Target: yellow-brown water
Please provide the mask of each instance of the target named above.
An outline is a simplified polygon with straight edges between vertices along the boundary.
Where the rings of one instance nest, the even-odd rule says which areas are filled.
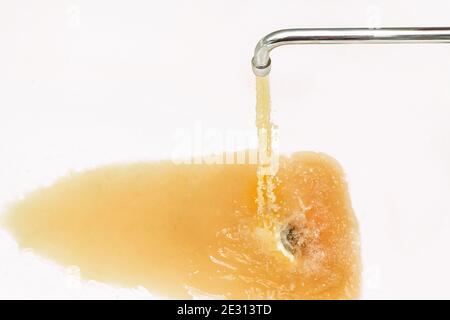
[[[83,277],[129,287],[141,285],[156,293],[175,298],[188,298],[189,289],[230,298],[353,298],[357,296],[359,285],[359,261],[357,228],[341,170],[335,162],[323,154],[301,153],[288,158],[282,158],[277,176],[281,182],[275,192],[280,206],[280,221],[296,226],[299,238],[294,263],[279,251],[271,235],[261,228],[255,216],[257,179],[255,165],[175,165],[170,162],[148,163],[106,167],[68,176],[50,187],[33,192],[24,200],[12,206],[4,221],[23,248],[29,248],[64,265],[78,265]]]
[[[278,171],[274,172],[263,171],[255,165],[176,165],[169,161],[110,166],[70,175],[58,181],[53,185],[36,191],[11,206],[2,221],[15,237],[22,248],[31,248],[37,253],[62,264],[79,266],[83,277],[127,287],[144,286],[151,292],[170,298],[187,298],[196,293],[239,299],[344,299],[358,297],[360,282],[360,269],[358,231],[342,170],[332,158],[322,154],[304,152],[277,159]],[[267,84],[264,80],[258,84],[259,100],[257,124],[258,128],[272,128],[270,117],[260,114],[271,110]],[[265,187],[272,180],[272,188]]]
[[[256,124],[258,140],[258,164],[257,175],[258,179],[257,188],[257,208],[258,218],[262,226],[267,229],[273,231],[275,227],[275,220],[278,209],[276,198],[274,191],[277,182],[275,176],[278,166],[278,155],[274,149],[274,134],[275,126],[272,120],[272,114],[269,85],[268,77],[256,77],[256,91],[257,95],[256,104]]]

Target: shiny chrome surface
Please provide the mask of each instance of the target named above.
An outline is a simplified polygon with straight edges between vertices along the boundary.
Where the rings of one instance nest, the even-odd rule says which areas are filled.
[[[253,72],[258,76],[266,76],[270,71],[271,66],[270,53],[274,48],[285,45],[300,44],[353,44],[357,43],[368,44],[409,43],[443,43],[450,42],[450,27],[440,27],[438,28],[381,28],[377,29],[357,28],[342,28],[328,29],[324,28],[312,29],[286,29],[273,32],[267,35],[259,41],[256,47],[252,61]]]

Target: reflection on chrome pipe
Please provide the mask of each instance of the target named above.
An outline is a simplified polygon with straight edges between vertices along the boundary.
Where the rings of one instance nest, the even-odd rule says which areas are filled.
[[[295,44],[327,44],[366,43],[371,44],[375,43],[379,44],[396,43],[443,43],[450,42],[450,27],[435,27],[431,28],[381,28],[377,29],[359,28],[335,28],[329,29],[325,28],[309,29],[287,29],[275,31],[267,35],[259,41],[256,47],[252,61],[252,68],[256,76],[265,76],[270,72],[271,64],[270,54],[271,50],[279,46]]]

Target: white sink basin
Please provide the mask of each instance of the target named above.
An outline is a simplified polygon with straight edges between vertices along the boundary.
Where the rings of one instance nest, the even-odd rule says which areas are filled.
[[[390,26],[438,25],[447,21],[448,1],[437,1],[444,9],[432,15],[423,1],[408,1],[408,12],[403,5],[392,3],[379,7],[367,6],[359,1],[350,1],[344,11],[338,3],[297,1],[288,4],[289,10],[262,4],[257,0],[231,4],[219,4],[204,0],[189,6],[181,1],[119,5],[104,1],[71,5],[60,4],[56,7],[48,1],[22,6],[18,3],[0,4],[0,40],[4,49],[0,54],[0,208],[26,193],[72,171],[111,163],[170,158],[174,145],[174,134],[182,130],[193,133],[199,124],[205,131],[253,130],[255,97],[253,76],[250,63],[253,47],[261,36],[275,29],[289,27],[322,27],[369,26],[374,23]],[[271,80],[273,105],[277,110],[281,152],[312,150],[328,153],[340,162],[347,174],[354,208],[360,224],[364,270],[363,298],[449,298],[450,188],[450,45],[365,45],[342,46],[286,47],[273,52]],[[76,269],[59,267],[28,252],[19,251],[10,237],[2,231],[0,235],[0,298],[152,298],[145,289],[127,290],[79,280]]]

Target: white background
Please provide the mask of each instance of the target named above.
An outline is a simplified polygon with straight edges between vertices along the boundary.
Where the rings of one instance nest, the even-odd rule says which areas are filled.
[[[70,171],[104,164],[171,157],[174,131],[181,129],[191,130],[198,122],[205,128],[224,130],[234,129],[253,130],[255,97],[250,61],[254,45],[264,34],[280,28],[312,27],[450,26],[450,3],[446,0],[425,1],[325,0],[268,1],[256,0],[224,1],[117,1],[5,0],[0,3],[0,207]],[[273,105],[277,108],[281,151],[310,150],[325,152],[338,159],[347,172],[353,204],[360,223],[364,269],[363,298],[450,298],[450,259],[448,247],[450,240],[450,45],[364,45],[284,47],[273,51],[271,80]],[[64,268],[38,258],[31,252],[19,251],[14,242],[5,232],[0,231],[0,298],[147,298],[152,296],[142,288],[130,290],[79,280],[76,267]]]

